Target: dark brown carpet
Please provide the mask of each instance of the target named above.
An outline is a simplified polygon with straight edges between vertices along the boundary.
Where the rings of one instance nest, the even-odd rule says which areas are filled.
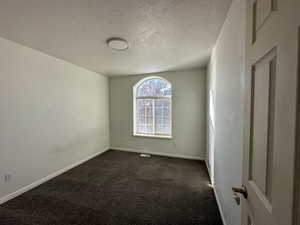
[[[0,206],[0,225],[7,225],[218,225],[222,224],[212,189],[208,186],[209,182],[206,168],[203,162],[154,156],[150,158],[141,158],[138,154],[115,151],[111,150],[51,180],[28,192]]]

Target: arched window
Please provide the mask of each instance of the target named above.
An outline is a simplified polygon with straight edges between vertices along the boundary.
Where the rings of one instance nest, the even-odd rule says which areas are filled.
[[[140,81],[134,86],[133,91],[133,95],[134,109],[133,107],[134,115],[134,135],[137,136],[157,137],[164,138],[171,138],[172,134],[171,130],[172,98],[172,88],[171,83],[164,79],[160,77],[149,77]]]

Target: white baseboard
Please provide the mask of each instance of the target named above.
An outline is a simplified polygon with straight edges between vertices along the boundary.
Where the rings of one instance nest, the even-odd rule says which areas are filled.
[[[220,214],[221,214],[221,218],[222,218],[223,225],[227,225],[224,214],[222,210],[219,197],[215,188],[214,186],[213,188],[214,194],[216,199]]]
[[[103,151],[93,154],[79,161],[57,171],[47,176],[28,185],[12,193],[1,198],[0,199],[0,205],[22,194],[42,184],[59,175],[91,159],[109,150],[109,148]]]
[[[205,160],[204,159],[206,167],[208,171],[210,180],[211,182],[211,171],[208,163],[206,157]]]
[[[169,157],[176,158],[188,159],[195,160],[199,160],[203,161],[206,159],[203,157],[199,157],[183,155],[177,154],[165,153],[149,151],[133,149],[124,148],[116,147],[112,147],[109,149],[114,150],[116,150],[130,152],[138,153],[142,153],[154,155]]]
[[[211,174],[211,170],[208,163],[207,159],[205,159],[205,163],[208,173],[210,182],[213,186],[213,182]]]
[[[215,186],[212,186],[213,190],[217,203],[219,211],[220,212],[223,224],[223,225],[227,225],[227,224],[225,220],[224,214],[222,210],[219,197],[216,190]],[[205,160],[205,163],[207,168],[209,172],[209,177],[212,182],[211,177],[210,168],[209,168],[207,160]]]

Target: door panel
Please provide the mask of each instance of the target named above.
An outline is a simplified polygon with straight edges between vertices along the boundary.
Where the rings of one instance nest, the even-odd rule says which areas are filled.
[[[251,13],[252,19],[251,17],[252,25],[252,43],[255,43],[258,35],[258,33],[260,33],[262,29],[260,28],[269,26],[264,23],[269,23],[268,21],[274,19],[271,19],[278,9],[278,4],[277,0],[257,0],[255,1],[251,1],[252,5],[251,6]]]
[[[272,198],[271,194],[272,190],[271,185],[273,169],[273,133],[274,103],[276,58],[275,51],[272,51],[272,53],[265,57],[252,67],[252,93],[251,97],[252,101],[251,116],[251,132],[250,149],[249,178],[253,186],[268,200],[269,206]]]
[[[256,26],[257,24],[256,30],[258,30],[260,28],[271,13],[272,11],[272,0],[257,0],[256,11],[257,9],[256,18]]]
[[[248,220],[247,225],[253,225],[252,221],[250,217],[248,217]]]

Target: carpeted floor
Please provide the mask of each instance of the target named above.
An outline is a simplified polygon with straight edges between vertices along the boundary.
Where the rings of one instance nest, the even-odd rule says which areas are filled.
[[[149,158],[141,158],[138,154],[115,151],[111,150],[51,180],[28,192],[0,206],[0,225],[7,225],[222,225],[220,216],[212,190],[208,185],[209,183],[207,171],[204,162],[153,156]]]

